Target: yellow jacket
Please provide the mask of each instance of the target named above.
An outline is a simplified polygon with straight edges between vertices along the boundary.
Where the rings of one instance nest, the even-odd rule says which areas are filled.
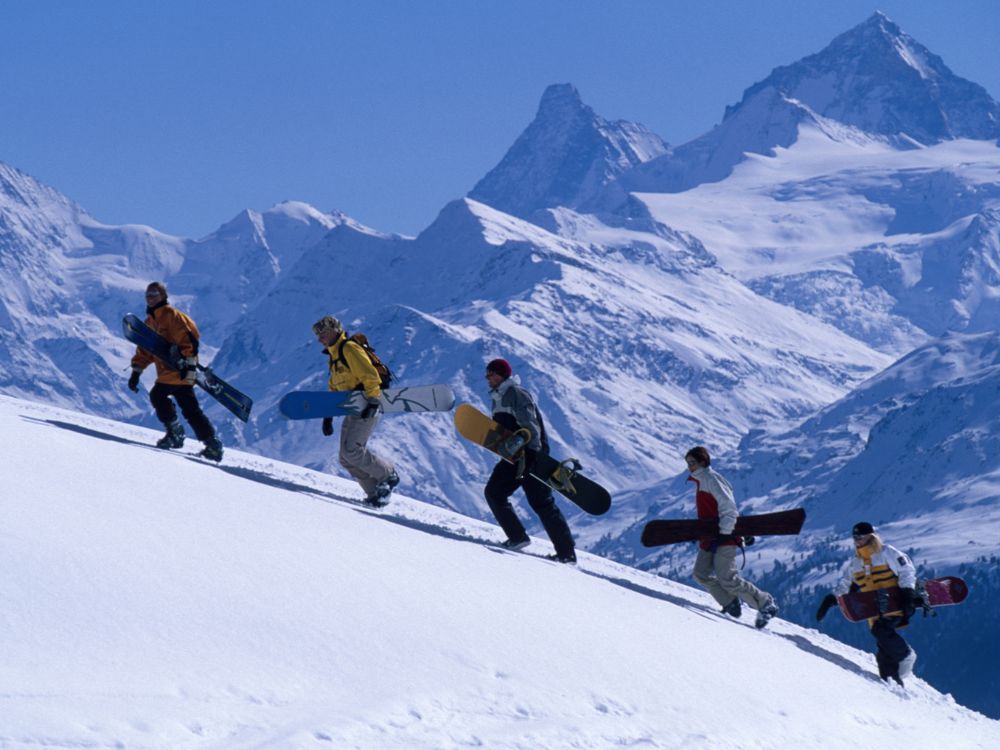
[[[196,325],[190,317],[166,303],[162,303],[147,313],[146,324],[170,343],[176,345],[181,357],[197,359],[200,335]],[[150,363],[155,363],[157,374],[156,382],[172,385],[191,385],[182,379],[181,374],[141,348],[137,348],[136,352],[131,361],[132,367],[140,371],[144,370]]]
[[[330,359],[329,364],[330,375],[329,380],[330,391],[363,390],[367,398],[378,398],[381,394],[381,380],[374,366],[360,345],[347,339],[346,333],[342,332],[339,338],[326,349]],[[343,345],[343,360],[339,359]]]

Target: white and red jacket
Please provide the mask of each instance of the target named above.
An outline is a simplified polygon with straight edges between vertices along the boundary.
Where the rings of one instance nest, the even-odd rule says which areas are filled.
[[[738,518],[738,512],[731,485],[724,477],[709,467],[703,467],[691,473],[687,480],[696,483],[696,505],[698,519],[718,519],[719,535],[732,535]],[[710,550],[717,541],[714,536],[700,537],[699,545],[702,550]],[[737,545],[739,541],[735,540],[720,543],[723,545]]]

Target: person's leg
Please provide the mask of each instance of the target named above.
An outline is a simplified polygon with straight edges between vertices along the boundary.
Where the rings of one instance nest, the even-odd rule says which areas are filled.
[[[736,561],[739,548],[733,545],[724,545],[717,548],[714,558],[714,572],[720,588],[727,593],[729,599],[737,597],[758,611],[773,602],[773,598],[739,575]]]
[[[529,504],[538,516],[555,549],[555,553],[559,558],[568,559],[575,559],[575,546],[571,531],[565,518],[555,501],[550,486],[527,474],[523,480],[522,485],[528,500]]]
[[[525,527],[515,513],[509,498],[522,483],[516,478],[516,469],[512,464],[501,460],[496,464],[484,489],[484,496],[491,511],[510,542],[518,542],[527,538]]]
[[[732,594],[728,593],[720,586],[715,571],[714,557],[715,553],[699,548],[692,574],[694,578],[717,602],[722,607],[727,607],[736,597]]]
[[[216,435],[215,429],[201,408],[194,390],[194,386],[175,386],[173,396],[179,406],[184,417],[193,430],[198,440],[205,442],[212,440]]]
[[[166,427],[177,422],[177,413],[173,401],[169,398],[173,390],[172,386],[157,382],[149,392],[149,398],[157,417]]]
[[[876,661],[878,665],[880,677],[884,680],[893,679],[902,686],[902,681],[899,669],[901,663],[911,654],[911,649],[902,637],[897,632],[895,626],[889,618],[877,618],[872,626],[871,632],[877,643]]]
[[[341,430],[339,460],[341,464],[361,486],[367,498],[374,497],[377,485],[392,474],[393,468],[391,464],[368,449],[367,444],[372,432],[380,419],[380,414],[364,420],[359,416],[348,416],[343,419]]]

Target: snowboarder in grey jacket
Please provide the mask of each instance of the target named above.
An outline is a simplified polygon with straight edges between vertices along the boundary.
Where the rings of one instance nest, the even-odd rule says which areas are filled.
[[[528,474],[538,454],[549,452],[541,416],[531,395],[513,376],[511,365],[505,359],[494,359],[487,364],[486,373],[492,404],[492,415],[495,422],[512,431],[525,429],[531,434],[523,450],[523,462],[520,466],[501,459],[496,465],[484,490],[488,505],[507,536],[507,540],[501,545],[509,549],[521,549],[531,543],[526,531],[511,504],[510,497],[519,487],[523,489],[530,505],[541,521],[555,549],[554,559],[566,563],[576,563],[574,540],[564,516],[556,504],[550,486]]]

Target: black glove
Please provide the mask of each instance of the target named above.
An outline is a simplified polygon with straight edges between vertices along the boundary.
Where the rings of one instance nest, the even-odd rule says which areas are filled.
[[[128,381],[127,386],[132,392],[137,392],[140,378],[140,371],[133,369]]]
[[[915,613],[918,602],[918,598],[916,592],[913,588],[900,588],[901,602],[901,608],[904,616],[904,620],[908,620]]]
[[[322,421],[322,434],[325,436],[329,436],[333,435],[334,430],[332,417],[325,417]]]
[[[826,595],[822,601],[816,613],[816,622],[822,621],[829,609],[837,604],[837,599],[835,595],[831,593]]]
[[[743,537],[743,545],[746,547],[752,546],[755,542],[755,536],[751,535],[747,535]]]
[[[380,401],[377,399],[369,399],[367,405],[360,414],[362,419],[369,419],[377,414],[381,407]]]

